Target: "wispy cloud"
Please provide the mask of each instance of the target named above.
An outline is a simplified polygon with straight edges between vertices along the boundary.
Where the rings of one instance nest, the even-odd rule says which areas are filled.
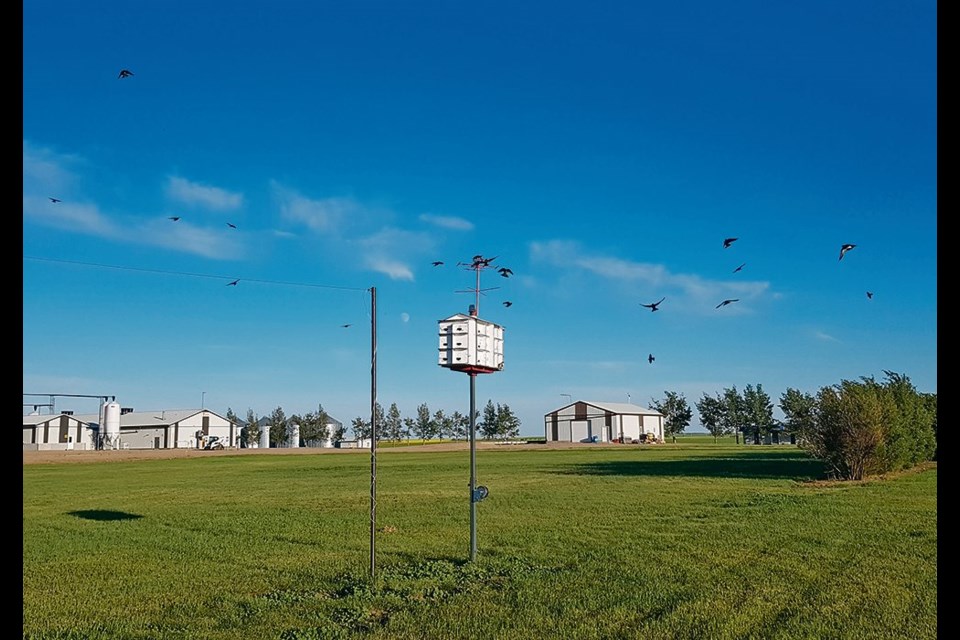
[[[586,250],[578,242],[565,240],[553,240],[542,242],[536,241],[529,244],[530,262],[566,270],[576,270],[596,275],[611,281],[637,284],[660,295],[681,295],[698,308],[710,309],[725,298],[739,298],[744,301],[758,298],[769,290],[769,282],[739,280],[735,281],[707,279],[695,274],[673,273],[663,265],[638,262],[592,253]],[[741,307],[734,312],[743,314],[746,310]]]
[[[428,234],[389,227],[358,240],[366,266],[375,271],[388,275],[392,279],[414,281],[414,274],[409,262],[433,250],[436,241]]]
[[[298,192],[273,181],[271,184],[274,196],[278,204],[282,218],[288,222],[300,224],[315,232],[338,234],[346,224],[363,214],[363,207],[352,197],[335,197],[315,199],[304,196]]]
[[[77,155],[61,153],[49,148],[40,146],[24,139],[22,168],[23,182],[23,193],[49,197],[55,197],[66,200],[78,181],[75,171],[87,165],[85,160]]]
[[[76,233],[112,238],[119,237],[120,232],[114,223],[101,213],[95,205],[87,203],[64,202],[54,203],[47,198],[34,195],[23,195],[23,212],[24,218],[48,226]]]
[[[219,211],[234,210],[242,206],[243,202],[243,195],[220,188],[196,183],[181,177],[169,176],[166,188],[166,194],[172,200],[189,205],[201,207]]]
[[[415,275],[412,263],[425,263],[425,257],[437,246],[437,239],[428,231],[410,231],[390,224],[395,215],[391,210],[367,205],[349,196],[322,198],[310,198],[274,180],[271,185],[283,221],[304,227],[320,238],[336,242],[329,246],[329,251],[349,256],[349,262],[397,280],[414,281]]]
[[[192,225],[184,221],[173,223],[167,220],[154,220],[136,227],[133,231],[132,236],[135,242],[157,246],[217,260],[235,260],[245,257],[243,245],[238,238],[217,230]]]
[[[819,340],[823,341],[832,342],[840,342],[838,339],[824,332],[818,330],[814,332],[814,337]]]
[[[413,281],[414,277],[413,273],[409,266],[401,262],[382,257],[370,256],[365,259],[365,265],[375,272],[383,273],[393,280],[400,280]]]
[[[462,231],[468,231],[474,229],[474,224],[470,221],[463,218],[452,216],[441,216],[430,214],[421,214],[418,218],[422,221],[435,226],[446,229]]]
[[[138,214],[116,214],[104,212],[97,203],[91,202],[76,192],[76,187],[84,185],[82,171],[88,168],[83,158],[58,153],[37,147],[24,141],[24,172],[23,217],[25,223],[37,224],[71,233],[92,236],[119,243],[157,246],[176,251],[219,260],[237,259],[243,255],[243,247],[237,235],[230,237],[182,221],[174,223],[161,216],[145,218]],[[62,201],[54,203],[50,199],[55,186],[59,186],[56,197]],[[74,185],[69,196],[62,192]]]

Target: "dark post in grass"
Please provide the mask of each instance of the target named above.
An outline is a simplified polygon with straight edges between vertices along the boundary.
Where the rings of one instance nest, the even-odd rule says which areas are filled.
[[[371,290],[371,462],[370,507],[370,576],[372,580],[375,576],[375,546],[376,524],[376,449],[377,435],[376,412],[377,395],[376,376],[376,349],[377,345],[376,334],[376,288],[372,286]]]
[[[470,560],[475,562],[477,553],[477,541],[476,504],[488,495],[487,487],[477,486],[476,461],[476,375],[482,373],[492,373],[503,369],[503,327],[478,318],[479,292],[479,271],[490,266],[488,261],[475,259],[470,267],[477,271],[476,304],[470,305],[468,315],[457,314],[439,322],[439,365],[457,371],[467,373],[470,379],[470,410],[469,414],[470,468],[469,494],[470,500]]]

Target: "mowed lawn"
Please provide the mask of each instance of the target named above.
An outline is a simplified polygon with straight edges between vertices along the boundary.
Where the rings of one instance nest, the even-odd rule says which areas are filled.
[[[929,639],[937,638],[937,466],[860,483],[823,483],[823,466],[792,446],[745,446],[687,437],[675,444],[644,446],[590,446],[572,449],[502,447],[477,451],[478,481],[489,488],[489,497],[477,506],[478,556],[470,563],[469,452],[378,449],[375,570],[371,580],[370,452],[366,451],[297,455],[244,455],[145,461],[23,465],[23,638],[238,639],[316,640],[329,638],[452,639],[462,638],[825,639]]]

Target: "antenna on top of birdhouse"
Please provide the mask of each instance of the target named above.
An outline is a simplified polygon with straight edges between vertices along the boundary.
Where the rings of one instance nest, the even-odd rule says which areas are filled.
[[[478,254],[473,257],[471,262],[467,263],[461,262],[457,265],[476,272],[476,280],[475,287],[471,289],[457,290],[456,293],[474,293],[475,297],[475,305],[470,306],[473,310],[470,315],[477,316],[479,312],[479,306],[480,296],[485,294],[486,291],[498,289],[499,287],[480,288],[480,274],[484,269],[496,267],[493,263],[497,256],[486,258]]]

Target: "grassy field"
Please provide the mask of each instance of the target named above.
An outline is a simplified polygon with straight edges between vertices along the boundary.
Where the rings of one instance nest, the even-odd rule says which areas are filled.
[[[469,453],[382,449],[378,457],[375,577],[370,576],[370,451],[275,456],[255,455],[83,464],[43,464],[23,466],[23,639],[240,639],[315,640],[333,638],[448,639],[602,638],[687,639],[932,639],[937,637],[937,467],[855,484],[821,483],[822,467],[793,446],[739,447],[707,437],[681,437],[675,445],[485,450],[477,454],[478,477],[491,493],[477,508],[478,558],[469,563]]]

